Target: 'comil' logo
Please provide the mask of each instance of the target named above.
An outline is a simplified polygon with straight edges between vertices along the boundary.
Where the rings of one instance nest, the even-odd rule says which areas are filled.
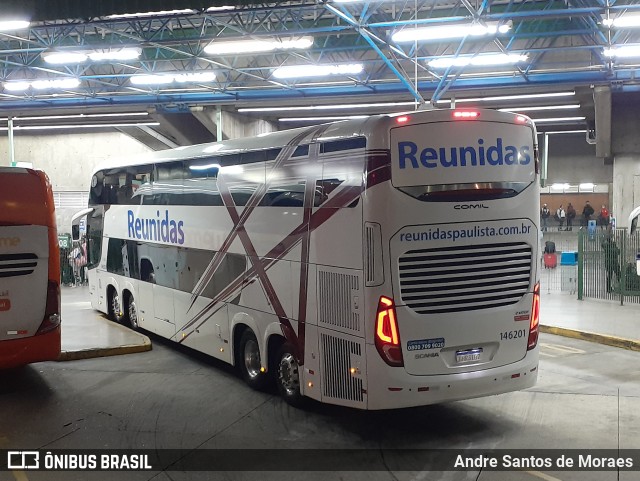
[[[517,147],[512,145],[504,145],[503,138],[497,138],[493,145],[486,145],[484,139],[479,139],[477,146],[448,147],[434,148],[428,147],[419,151],[418,145],[410,141],[398,142],[399,164],[400,169],[425,167],[430,168],[436,168],[440,166],[446,168],[454,167],[477,166],[526,165],[531,162],[530,147],[526,146]]]

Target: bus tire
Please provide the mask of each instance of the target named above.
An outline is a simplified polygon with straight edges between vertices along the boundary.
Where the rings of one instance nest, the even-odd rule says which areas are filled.
[[[109,318],[115,322],[121,323],[123,316],[122,311],[122,307],[120,302],[120,298],[115,288],[111,288],[109,291],[108,300],[108,308]]]
[[[255,335],[251,329],[246,329],[243,333],[240,340],[237,360],[241,375],[247,384],[252,388],[258,390],[264,389],[268,383],[269,377],[266,372],[262,370],[261,358],[259,344]]]
[[[138,315],[137,306],[134,299],[133,295],[129,293],[126,297],[126,303],[124,317],[124,323],[128,325],[131,329],[135,330],[139,329]]]
[[[285,342],[278,351],[276,359],[275,370],[276,384],[279,393],[286,402],[292,406],[297,407],[301,407],[304,403],[305,398],[301,395],[299,365],[294,354],[294,349],[290,343]]]

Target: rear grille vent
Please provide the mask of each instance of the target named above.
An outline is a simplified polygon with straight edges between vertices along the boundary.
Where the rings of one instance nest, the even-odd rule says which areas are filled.
[[[366,258],[365,256],[366,263],[365,268],[366,277],[366,285],[374,284],[375,280],[375,273],[376,269],[375,262],[375,237],[374,239],[375,232],[373,226],[367,225],[365,226]]]
[[[35,254],[25,253],[21,253],[19,254],[0,254],[0,278],[13,277],[28,275],[33,273],[35,268],[37,265],[38,258]]]
[[[329,325],[351,330],[356,332],[360,332],[360,316],[358,312],[353,310],[353,301],[352,297],[359,289],[358,276],[326,271],[318,271],[319,321],[319,322]]]
[[[358,343],[328,335],[322,333],[321,338],[323,354],[323,374],[324,378],[323,391],[323,396],[339,399],[353,401],[363,401],[363,384],[362,379],[355,377],[350,373],[351,363],[351,355],[361,356],[361,347]]]
[[[514,304],[518,302],[527,291],[530,281],[532,257],[531,247],[524,243],[495,244],[412,250],[401,256],[399,260],[399,269],[401,296],[404,303],[418,313],[423,314],[445,313],[487,309]]]

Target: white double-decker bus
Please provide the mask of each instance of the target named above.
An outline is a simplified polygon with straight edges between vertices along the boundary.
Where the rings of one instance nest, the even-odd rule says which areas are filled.
[[[441,110],[378,116],[159,152],[99,169],[92,178],[88,219],[89,281],[92,305],[115,319],[152,332],[237,366],[248,384],[257,389],[274,380],[282,396],[295,406],[306,396],[320,401],[366,409],[400,408],[502,393],[532,386],[537,379],[539,290],[539,195],[536,132],[531,120],[521,115],[485,110]]]

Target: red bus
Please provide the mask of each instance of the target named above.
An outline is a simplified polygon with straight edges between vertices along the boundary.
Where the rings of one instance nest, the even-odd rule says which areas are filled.
[[[52,188],[47,176],[43,171],[13,167],[0,167],[0,369],[12,368],[35,362],[58,359],[61,350],[60,301],[60,259]]]

